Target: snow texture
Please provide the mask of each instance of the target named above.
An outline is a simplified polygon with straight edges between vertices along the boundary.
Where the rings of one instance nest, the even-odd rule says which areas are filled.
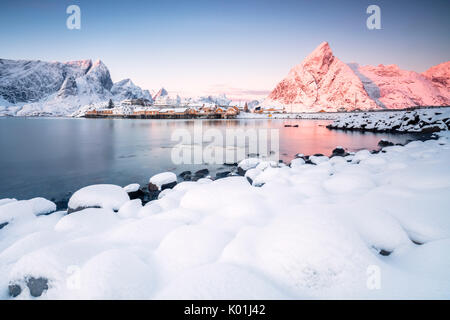
[[[450,133],[440,131],[438,139],[411,142],[404,146],[386,146],[379,154],[363,150],[345,157],[315,157],[311,163],[297,157],[289,166],[261,160],[248,159],[240,164],[254,181],[251,185],[245,176],[233,176],[213,181],[209,179],[181,182],[172,189],[166,189],[163,196],[142,206],[140,200],[130,201],[123,187],[108,185],[90,186],[77,191],[70,200],[69,207],[97,206],[72,213],[60,212],[37,216],[48,204],[41,201],[0,200],[0,223],[8,222],[0,231],[0,299],[10,299],[8,285],[17,284],[23,289],[17,299],[32,299],[30,293],[24,284],[29,277],[48,279],[48,287],[38,299],[329,299],[448,299],[450,295],[450,281],[448,274],[450,261]],[[172,181],[174,176],[165,173],[152,180],[160,184]]]

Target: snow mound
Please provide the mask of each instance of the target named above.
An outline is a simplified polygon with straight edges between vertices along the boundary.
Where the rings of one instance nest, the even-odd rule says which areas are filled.
[[[33,212],[36,216],[48,214],[56,211],[56,204],[51,201],[47,200],[48,199],[37,197],[39,198],[34,198],[27,201],[31,204]]]
[[[124,190],[128,193],[135,192],[139,190],[140,186],[139,184],[135,183],[134,184],[130,184],[124,187]]]
[[[158,187],[159,190],[161,190],[161,187],[164,185],[172,183],[177,182],[177,177],[175,173],[169,172],[162,172],[164,173],[157,174],[151,177],[149,181],[152,184]]]
[[[85,187],[75,192],[70,199],[68,205],[69,211],[75,211],[84,208],[94,207],[99,208],[103,208],[117,211],[126,202],[130,200],[128,195],[126,191],[120,186],[104,184],[98,185],[93,185]]]

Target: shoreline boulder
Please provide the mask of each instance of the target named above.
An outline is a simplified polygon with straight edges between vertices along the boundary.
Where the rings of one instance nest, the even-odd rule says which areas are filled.
[[[83,210],[89,208],[100,208],[109,209],[117,212],[124,203],[130,200],[128,193],[120,186],[109,184],[99,184],[85,187],[75,192],[70,199],[68,205],[68,214]]]

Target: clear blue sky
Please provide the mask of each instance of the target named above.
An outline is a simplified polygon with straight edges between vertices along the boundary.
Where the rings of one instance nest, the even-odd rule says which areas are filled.
[[[410,1],[395,0],[381,1],[328,1],[240,0],[214,1],[130,0],[126,1],[98,0],[74,1],[58,0],[1,0],[0,5],[0,57],[12,59],[35,59],[57,61],[88,59],[101,59],[109,68],[114,81],[129,77],[137,84],[147,89],[155,90],[164,85],[168,90],[188,94],[225,92],[231,95],[262,94],[271,89],[287,74],[290,68],[299,63],[322,41],[328,41],[336,56],[345,62],[357,62],[361,64],[397,64],[402,68],[421,72],[433,65],[450,60],[450,0]],[[371,3],[381,6],[382,30],[367,30],[366,25],[366,9]],[[66,7],[75,3],[81,7],[81,30],[66,29]]]

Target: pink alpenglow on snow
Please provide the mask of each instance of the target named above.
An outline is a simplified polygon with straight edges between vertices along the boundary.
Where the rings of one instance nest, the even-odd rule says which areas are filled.
[[[280,82],[263,103],[264,106],[285,106],[287,112],[347,111],[360,110],[393,109],[401,109],[420,106],[443,106],[450,105],[450,61],[433,67],[422,74],[412,71],[401,70],[397,65],[360,66],[356,63],[346,64],[333,55],[331,48],[327,42],[323,42],[300,64],[291,69],[287,77]]]
[[[449,68],[446,70],[439,68],[439,66],[433,67],[423,74],[412,71],[402,70],[396,65],[380,65],[376,66],[364,66],[357,68],[360,73],[371,80],[380,89],[380,97],[379,99],[384,106],[389,109],[401,109],[418,106],[439,106],[450,105],[450,77]],[[436,72],[436,77],[432,77],[434,72]],[[429,72],[429,76],[425,75]]]
[[[379,108],[375,102],[371,99],[365,90],[362,82],[349,66],[334,56],[332,50],[327,42],[323,42],[300,64],[291,69],[287,77],[281,81],[271,93],[263,104],[267,105],[276,104],[288,105],[287,112],[294,112],[335,111],[343,109],[350,111],[356,108],[366,110]]]

